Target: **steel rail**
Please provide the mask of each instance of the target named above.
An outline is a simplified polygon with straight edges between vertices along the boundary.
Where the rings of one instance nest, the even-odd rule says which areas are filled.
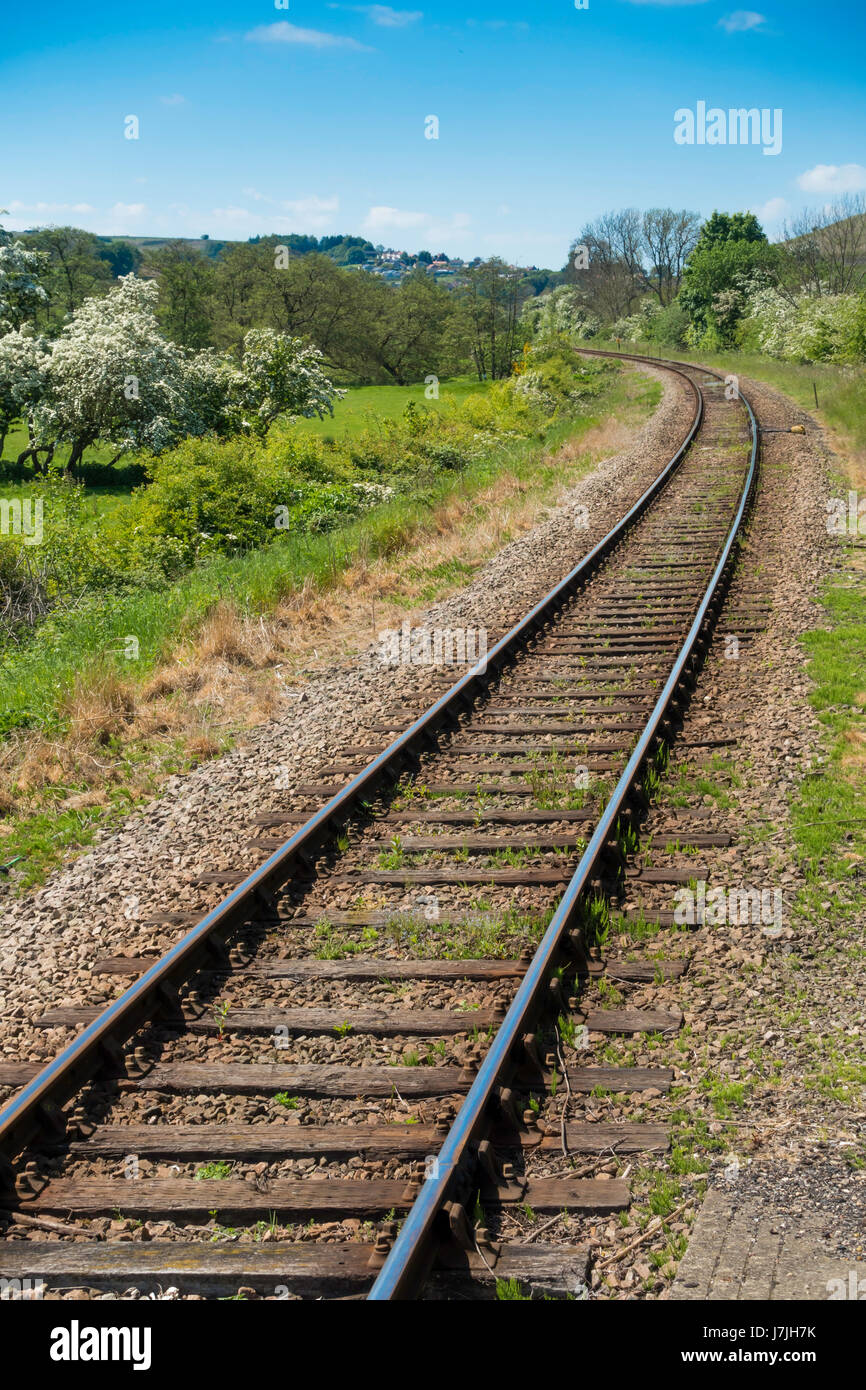
[[[703,397],[685,372],[674,366],[670,367],[692,388],[696,412],[685,438],[670,460],[631,508],[553,589],[495,644],[484,660],[467,672],[399,736],[369,766],[352,779],[290,837],[285,844],[256,869],[38,1073],[0,1112],[0,1181],[11,1182],[11,1161],[44,1128],[56,1129],[63,1123],[57,1109],[105,1066],[124,1072],[119,1049],[143,1023],[153,1020],[164,1006],[176,1012],[175,991],[208,959],[225,962],[223,939],[250,918],[251,910],[288,882],[298,865],[309,865],[326,840],[388,779],[396,782],[410,756],[417,756],[439,732],[483,691],[490,670],[498,670],[517,655],[583,582],[591,578],[662,491],[682,461],[703,420]]]
[[[709,611],[719,589],[753,494],[756,479],[759,441],[757,424],[750,402],[740,395],[749,417],[752,441],[749,465],[734,520],[695,617],[663,689],[566,890],[440,1150],[430,1178],[426,1179],[368,1295],[369,1302],[415,1298],[425,1279],[435,1252],[435,1225],[455,1188],[458,1172],[486,1124],[495,1091],[541,1001],[557,959],[561,941],[577,918],[580,902],[649,753],[688,664],[696,650]]]

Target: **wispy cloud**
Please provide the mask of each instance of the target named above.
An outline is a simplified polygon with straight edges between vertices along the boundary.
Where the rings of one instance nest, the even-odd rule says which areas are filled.
[[[182,94],[174,94],[160,97],[161,103],[167,106],[178,106],[186,103],[186,99]]]
[[[362,226],[368,231],[404,230],[426,226],[431,221],[429,214],[404,210],[389,206],[371,206]]]
[[[820,163],[797,177],[797,182],[800,188],[809,193],[828,194],[841,194],[866,190],[866,167],[854,162],[840,166]]]
[[[269,25],[258,26],[245,34],[246,41],[270,44],[288,44],[322,49],[339,47],[368,52],[372,50],[351,37],[298,27],[286,21],[280,21]]]
[[[141,220],[148,212],[147,206],[142,203],[133,203],[115,202],[108,215],[108,225],[104,230],[109,234],[121,233],[133,230],[139,225]]]
[[[473,28],[481,27],[495,32],[507,31],[515,33],[525,32],[530,28],[529,24],[523,21],[492,20],[480,21],[469,18],[466,22],[468,27]]]
[[[332,215],[338,211],[340,205],[338,196],[323,198],[314,195],[295,200],[283,200],[280,205],[288,212],[297,217],[309,221],[318,221],[323,225],[331,221]]]
[[[745,32],[762,28],[767,24],[766,16],[752,10],[737,10],[728,15],[722,17],[718,22],[719,26],[725,29],[728,33]]]
[[[20,215],[31,215],[42,216],[73,213],[85,214],[96,212],[92,206],[83,202],[73,204],[65,203],[52,203],[43,201],[27,204],[18,200],[12,200],[9,205],[9,214]]]
[[[412,211],[384,205],[370,207],[361,228],[372,236],[413,231],[427,242],[441,244],[454,235],[467,229],[473,220],[467,213],[458,212],[444,220],[427,212]]]
[[[419,10],[408,11],[395,9],[389,6],[380,4],[356,5],[330,3],[327,8],[335,10],[345,10],[366,15],[373,23],[381,27],[396,28],[402,28],[419,21],[423,18],[423,12]]]
[[[212,208],[211,217],[249,228],[267,223],[273,230],[313,233],[332,227],[335,213],[339,210],[340,202],[338,196],[326,197],[311,195],[297,199],[278,199],[250,187],[242,190],[246,198],[274,210],[263,215],[261,207],[253,211],[246,207],[233,205]]]

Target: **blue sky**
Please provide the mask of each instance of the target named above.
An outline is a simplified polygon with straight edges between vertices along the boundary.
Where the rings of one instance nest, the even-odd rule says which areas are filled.
[[[762,215],[771,234],[785,216],[866,186],[866,111],[863,70],[866,10],[861,0],[713,0],[591,0],[580,10],[572,0],[498,0],[494,3],[414,0],[387,6],[307,0],[200,0],[59,4],[7,8],[0,59],[0,201],[8,228],[69,222],[100,232],[244,238],[266,232],[359,232],[387,245],[465,255],[501,254],[515,263],[560,266],[583,223],[611,207],[669,204],[699,211],[752,209]],[[677,145],[673,138],[676,110],[706,106],[782,109],[782,152],[767,156],[760,145]],[[139,139],[125,139],[124,120],[138,117]],[[425,118],[439,120],[439,139],[425,139]]]

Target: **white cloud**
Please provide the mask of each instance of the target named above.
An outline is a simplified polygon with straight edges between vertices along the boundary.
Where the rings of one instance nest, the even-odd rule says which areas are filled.
[[[366,15],[372,22],[381,27],[402,28],[423,19],[423,12],[419,10],[408,11],[398,10],[386,5],[377,4],[363,5],[352,5],[337,3],[330,3],[327,8],[335,10],[346,10]]]
[[[171,95],[161,97],[160,100],[165,106],[178,106],[186,103],[186,99],[183,95],[175,93]]]
[[[466,213],[456,212],[449,218],[443,219],[426,212],[415,212],[382,205],[369,208],[361,228],[375,239],[383,238],[383,234],[415,232],[419,242],[429,246],[431,250],[438,249],[456,235],[467,230],[471,226],[472,218]]]
[[[252,211],[246,207],[233,205],[212,208],[209,217],[230,224],[263,231],[268,229],[284,232],[316,232],[332,227],[334,215],[339,209],[339,197],[320,198],[317,194],[294,200],[277,200],[252,188],[245,188],[244,195],[271,208],[280,208],[279,212]]]
[[[87,214],[96,212],[94,208],[86,203],[60,203],[38,202],[31,204],[27,204],[17,200],[12,200],[9,205],[9,214],[26,214],[39,216],[72,213]]]
[[[778,222],[786,216],[789,210],[789,205],[786,199],[782,197],[776,197],[770,199],[756,210],[756,214],[761,223],[773,224]]]
[[[746,10],[737,10],[728,15],[722,17],[718,22],[728,33],[743,32],[758,29],[764,26],[766,22],[766,16],[754,11]]]
[[[116,202],[111,209],[108,215],[108,226],[104,228],[105,233],[112,234],[133,230],[148,210],[145,204]]]
[[[809,193],[841,194],[866,190],[866,167],[855,163],[840,166],[820,164],[798,176],[797,181],[800,188]]]
[[[281,206],[291,215],[295,229],[302,232],[311,232],[327,228],[332,225],[334,215],[339,209],[339,198],[335,196],[328,198],[320,198],[316,194],[301,199],[293,200],[283,200]]]
[[[359,51],[371,51],[368,47],[352,38],[299,27],[285,21],[281,21],[268,25],[259,26],[246,33],[245,38],[249,41],[263,43],[288,44],[306,46],[317,48],[343,47]]]
[[[232,222],[244,222],[252,217],[251,213],[247,208],[232,206],[221,208],[213,208],[210,214],[212,217],[226,220]]]
[[[380,231],[388,229],[396,229],[403,230],[426,226],[431,220],[429,214],[408,211],[386,206],[377,206],[370,208],[363,224],[364,229],[368,231]]]
[[[423,18],[423,11],[399,11],[384,5],[374,4],[363,8],[374,23],[383,27],[403,27],[418,21]]]
[[[527,31],[530,27],[528,23],[521,21],[511,22],[513,21],[499,20],[478,21],[474,19],[470,19],[466,21],[468,27],[473,28],[481,27],[493,31],[507,31],[518,33]]]

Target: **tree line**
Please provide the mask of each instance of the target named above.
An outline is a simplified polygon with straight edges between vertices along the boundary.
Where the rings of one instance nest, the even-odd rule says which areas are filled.
[[[781,239],[771,243],[755,214],[715,212],[704,221],[689,209],[653,208],[642,213],[633,207],[609,212],[586,224],[572,244],[564,275],[590,313],[610,329],[639,315],[647,337],[671,343],[726,347],[735,344],[760,292],[770,292],[803,317],[814,301],[861,295],[866,281],[866,197],[847,194],[817,210],[808,210],[782,228]]]
[[[541,287],[562,277],[545,270],[530,277],[495,257],[461,269],[458,284],[446,288],[428,272],[434,253],[403,254],[404,278],[396,285],[362,269],[366,258],[375,249],[362,237],[261,236],[242,243],[216,243],[214,256],[180,239],[146,252],[118,238],[108,242],[74,227],[53,227],[20,235],[21,244],[38,256],[38,278],[45,295],[32,307],[27,320],[34,331],[53,337],[85,299],[106,293],[120,276],[132,273],[157,282],[159,289],[158,321],[170,340],[188,349],[214,348],[238,353],[250,328],[265,328],[308,340],[318,346],[329,369],[344,383],[408,383],[432,372],[441,377],[472,369],[481,380],[510,374],[520,306]]]

